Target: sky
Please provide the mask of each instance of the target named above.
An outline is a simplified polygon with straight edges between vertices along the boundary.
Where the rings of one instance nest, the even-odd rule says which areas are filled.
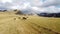
[[[40,12],[42,12],[52,13],[56,13],[60,12],[60,0],[0,0],[0,9],[17,9],[24,10],[28,10],[39,13]]]

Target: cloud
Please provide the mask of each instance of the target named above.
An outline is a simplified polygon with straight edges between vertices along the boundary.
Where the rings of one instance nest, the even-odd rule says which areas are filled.
[[[34,11],[35,9],[38,13],[41,12],[39,13],[43,12],[52,13],[56,13],[60,12],[60,0],[46,0],[42,1],[37,1],[41,3],[37,3],[35,2],[36,5],[35,6],[33,9]],[[37,7],[37,8],[36,9],[36,7]]]
[[[2,3],[10,2],[11,4],[12,0],[0,0]]]
[[[55,6],[50,6],[48,7],[32,7],[33,11],[37,13],[43,13],[41,12],[50,13],[60,13],[60,8],[58,8]]]
[[[56,13],[56,12],[60,12],[60,0],[0,0],[0,9],[20,9],[20,10],[27,10],[28,11],[29,10],[29,13],[32,10],[33,12],[36,12],[39,13],[40,12]],[[29,9],[30,9],[30,10]]]
[[[7,6],[7,7],[17,6],[18,4],[19,6],[26,6],[27,4],[30,4],[30,5],[28,5],[29,6],[31,5],[31,6],[40,6],[40,4],[42,4],[42,2],[40,2],[40,0],[0,0],[1,3],[0,3],[0,5],[5,6],[6,7]],[[24,5],[25,3],[26,5]],[[2,4],[1,4],[2,3]]]
[[[43,6],[47,7],[48,6],[60,6],[60,0],[45,0],[45,3],[44,1]]]

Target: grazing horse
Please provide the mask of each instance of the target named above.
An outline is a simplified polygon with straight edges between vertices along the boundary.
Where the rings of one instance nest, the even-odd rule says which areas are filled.
[[[27,17],[23,17],[23,19],[27,19]]]
[[[21,17],[18,17],[19,20]]]
[[[13,19],[16,20],[16,18]]]

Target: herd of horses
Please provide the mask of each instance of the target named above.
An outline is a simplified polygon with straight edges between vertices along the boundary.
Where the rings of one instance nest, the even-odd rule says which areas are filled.
[[[23,18],[19,17],[17,18],[19,19],[21,19],[25,20],[29,17],[21,17]],[[18,19],[16,18],[14,18],[14,20]]]

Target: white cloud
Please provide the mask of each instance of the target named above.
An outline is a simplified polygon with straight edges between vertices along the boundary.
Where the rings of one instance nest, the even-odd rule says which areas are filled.
[[[12,2],[12,0],[0,0],[0,2],[4,3],[8,2]]]
[[[42,12],[51,13],[59,13],[60,12],[60,8],[58,8],[55,6],[50,6],[48,7],[33,7],[31,8],[35,11],[34,12],[40,13]]]
[[[54,12],[56,13],[56,12],[60,12],[60,0],[46,0],[44,1],[44,0],[0,0],[0,10],[1,8],[4,8],[4,9],[6,8],[6,9],[21,9],[22,10],[28,9],[28,8],[35,11],[36,10],[36,12],[48,12],[48,13],[53,13]],[[59,6],[59,7],[58,6]],[[58,8],[57,8],[58,7]]]
[[[46,0],[43,4],[43,6],[47,6],[45,7],[50,6],[55,6],[60,5],[60,0]]]
[[[24,10],[28,8],[31,8],[31,6],[29,2],[25,2],[27,3],[23,3],[20,5],[14,5],[9,8],[11,9],[17,9]]]

